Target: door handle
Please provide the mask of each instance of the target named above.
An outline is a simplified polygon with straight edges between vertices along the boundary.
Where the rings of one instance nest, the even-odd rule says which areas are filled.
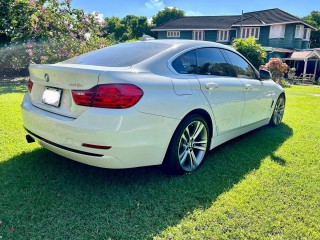
[[[212,83],[206,83],[205,86],[207,89],[212,90],[216,89],[220,86],[218,84],[214,83],[210,82]]]
[[[245,90],[249,91],[253,89],[253,86],[250,84],[246,84],[245,86]]]

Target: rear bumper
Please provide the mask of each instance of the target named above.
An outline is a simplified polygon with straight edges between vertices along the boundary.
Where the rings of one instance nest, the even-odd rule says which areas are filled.
[[[26,94],[22,104],[22,113],[24,125],[30,135],[44,147],[64,157],[90,165],[106,168],[128,168],[161,164],[164,158],[169,143],[174,131],[179,123],[178,119],[168,118],[142,113],[133,108],[121,110],[90,108],[84,112],[76,119],[66,117],[51,113],[36,107],[32,105],[28,94]],[[112,146],[107,150],[95,149],[81,146],[84,143],[103,146]]]

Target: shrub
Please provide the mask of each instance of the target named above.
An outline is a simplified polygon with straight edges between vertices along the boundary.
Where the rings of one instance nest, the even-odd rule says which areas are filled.
[[[14,31],[10,32],[11,43],[0,48],[0,64],[5,68],[19,69],[28,67],[30,63],[55,63],[80,54],[107,46],[109,43],[106,39],[101,37],[102,35],[101,30],[104,23],[97,22],[94,14],[87,14],[82,10],[71,8],[70,0],[59,1],[57,0],[49,0],[45,1],[39,0],[29,0],[25,11],[23,7],[18,14],[23,15],[25,19],[20,21],[19,25],[5,26],[11,29],[13,28],[20,29],[15,36]],[[14,0],[12,4],[16,4],[21,0]]]
[[[240,39],[235,39],[232,45],[233,47],[245,57],[257,68],[261,65],[265,63],[266,55],[265,47],[264,49],[260,44],[257,44],[255,38],[251,37],[244,40],[239,38]]]
[[[278,58],[271,58],[267,64],[265,66],[266,69],[271,72],[272,76],[272,79],[277,82],[282,81],[282,79],[284,75],[284,73],[287,73],[289,68],[287,64],[282,62],[282,60]]]

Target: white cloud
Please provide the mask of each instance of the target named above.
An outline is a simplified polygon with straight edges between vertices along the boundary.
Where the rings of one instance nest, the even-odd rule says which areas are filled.
[[[104,21],[103,14],[101,14],[98,12],[94,11],[92,14],[94,15],[95,22],[98,24],[100,24],[104,23]]]
[[[150,9],[163,9],[165,6],[164,2],[160,0],[150,0],[146,2],[145,5],[146,6]]]
[[[149,24],[152,24],[152,18],[148,18],[147,21]]]
[[[188,10],[190,11],[186,11],[185,15],[188,16],[203,16],[204,14],[202,12],[198,11]]]

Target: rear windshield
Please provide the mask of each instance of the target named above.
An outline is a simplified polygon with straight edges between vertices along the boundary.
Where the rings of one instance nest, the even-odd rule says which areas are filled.
[[[76,64],[93,65],[98,66],[117,67],[121,67],[130,66],[141,62],[169,48],[173,45],[169,44],[150,42],[134,42],[128,43],[119,44],[104,48],[76,57],[67,60],[62,63]]]

